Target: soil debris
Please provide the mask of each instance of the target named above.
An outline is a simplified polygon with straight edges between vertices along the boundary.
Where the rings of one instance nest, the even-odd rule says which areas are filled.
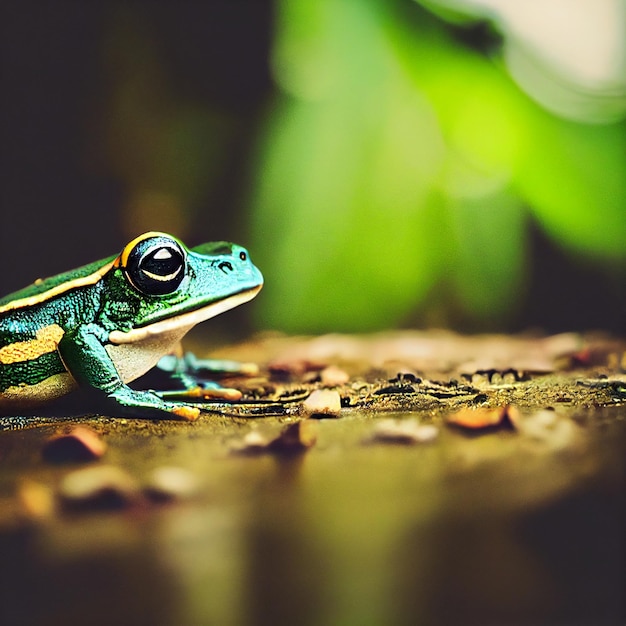
[[[25,478],[19,482],[16,495],[17,497],[19,515],[24,520],[33,522],[45,520],[52,516],[55,510],[55,502],[52,490],[46,485],[40,482]]]
[[[279,379],[289,379],[292,377],[301,377],[306,374],[313,373],[318,373],[326,367],[326,363],[313,360],[296,358],[296,359],[287,358],[274,361],[268,364],[268,369],[272,376]]]
[[[307,416],[312,417],[339,417],[341,410],[341,397],[338,391],[326,389],[315,389],[302,404],[302,413]]]
[[[323,386],[328,387],[337,387],[346,384],[350,379],[349,373],[335,365],[331,365],[324,368],[320,373],[320,381]]]
[[[296,453],[303,452],[314,446],[317,440],[317,429],[315,424],[306,420],[302,420],[289,425],[284,429],[278,437],[268,443],[267,447],[270,452],[285,453]]]
[[[315,423],[308,420],[303,420],[287,425],[276,438],[269,440],[254,429],[245,436],[241,444],[232,450],[235,454],[250,455],[256,455],[269,453],[284,454],[302,453],[314,446],[317,441],[317,431]]]
[[[386,419],[378,423],[374,428],[372,435],[366,441],[366,443],[379,443],[402,444],[407,445],[430,442],[436,439],[439,434],[439,430],[435,425],[429,424],[421,424],[415,419],[404,420]]]
[[[152,471],[144,487],[143,491],[150,500],[160,502],[188,499],[197,493],[198,489],[197,479],[191,472],[179,467],[175,467],[161,466]]]
[[[105,454],[107,447],[106,442],[102,439],[101,435],[94,430],[84,426],[76,426],[67,432],[52,436],[45,444],[42,450],[43,459],[51,463],[83,462],[92,461],[100,458]]]
[[[548,448],[553,450],[560,449],[570,444],[578,432],[578,428],[572,420],[559,416],[555,410],[542,410],[523,417],[518,417],[515,423],[520,433],[529,439],[544,445]]]
[[[434,371],[474,372],[480,370],[512,370],[546,373],[553,372],[567,358],[584,350],[587,345],[583,336],[575,333],[565,333],[546,337],[532,336],[481,335],[465,336],[448,331],[389,331],[366,335],[353,335],[331,334],[294,340],[278,337],[261,338],[256,347],[262,352],[273,351],[269,367],[271,373],[276,375],[299,376],[308,371],[319,370],[333,363],[344,366],[351,364],[350,371],[366,362],[376,370],[396,372],[400,364],[405,371],[418,371],[429,375]],[[603,341],[603,354],[616,347],[609,341]],[[246,353],[241,355],[243,360],[255,360]]]
[[[141,493],[138,484],[134,478],[119,467],[110,465],[100,465],[92,467],[76,470],[66,475],[61,482],[59,489],[59,495],[65,508],[74,510],[79,509],[97,510],[104,509],[117,509],[126,507],[141,500]]]

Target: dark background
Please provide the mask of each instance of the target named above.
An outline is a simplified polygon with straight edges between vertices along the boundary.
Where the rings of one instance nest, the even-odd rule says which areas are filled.
[[[102,42],[116,3],[46,2],[31,0],[5,3],[2,12],[2,196],[2,260],[12,271],[4,274],[0,283],[3,294],[21,287],[43,274],[50,275],[116,252],[128,237],[120,229],[120,213],[126,191],[123,183],[110,172],[110,165],[100,158],[101,148],[94,117],[107,115],[99,106],[108,88],[104,71]],[[167,73],[175,79],[177,89],[190,92],[195,98],[236,112],[243,126],[250,125],[271,86],[267,64],[270,40],[271,4],[260,0],[253,2],[154,2],[149,5],[149,16],[160,35],[161,48],[169,53]],[[211,212],[222,221],[223,237],[230,236],[240,150],[233,153],[232,176],[222,182],[217,196],[209,199],[219,210]]]
[[[103,40],[117,3],[48,2],[28,0],[4,3],[1,14],[2,76],[2,208],[0,293],[5,294],[22,287],[43,275],[51,275],[114,253],[129,239],[120,222],[127,190],[104,153],[98,127],[106,116],[107,78],[103,62]],[[260,116],[273,89],[268,60],[272,37],[273,5],[267,1],[224,1],[204,2],[151,2],[145,14],[157,36],[166,74],[180,94],[235,118],[236,132],[231,134],[221,177],[206,196],[200,200],[189,245],[200,243],[206,231],[218,234],[215,238],[241,241],[247,222],[242,204],[241,189]],[[602,329],[620,333],[626,326],[626,299],[622,271],[610,276],[604,270],[557,247],[532,225],[528,296],[501,330],[517,331],[535,327],[551,332],[567,330]],[[474,48],[493,44],[489,31],[478,29],[458,35]],[[458,327],[465,331],[464,320],[458,319]]]

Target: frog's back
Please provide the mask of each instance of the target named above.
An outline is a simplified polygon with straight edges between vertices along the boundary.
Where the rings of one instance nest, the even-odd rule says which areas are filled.
[[[38,404],[60,396],[72,390],[76,385],[72,377],[67,371],[57,351],[58,344],[65,332],[57,322],[57,314],[67,308],[68,301],[65,297],[75,289],[96,283],[111,266],[115,257],[111,257],[62,274],[38,281],[27,287],[0,299],[0,412],[5,408]]]
[[[86,265],[76,269],[43,279],[38,280],[24,288],[0,298],[0,318],[5,313],[37,302],[69,290],[82,282],[87,283],[92,276],[95,283],[109,267],[116,256],[112,256]]]
[[[82,286],[94,285],[110,267],[114,256],[53,277],[38,281],[27,287],[0,299],[0,370],[6,369],[6,365],[13,362],[29,362],[43,352],[47,352],[57,345],[64,332],[60,325],[59,319],[71,319],[73,293]]]

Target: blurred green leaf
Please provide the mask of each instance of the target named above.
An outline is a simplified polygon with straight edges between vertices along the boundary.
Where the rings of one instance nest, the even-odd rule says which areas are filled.
[[[431,191],[445,152],[433,110],[393,59],[383,33],[368,3],[312,3],[319,16],[312,24],[333,25],[316,36],[327,38],[330,49],[343,48],[340,64],[346,73],[343,81],[334,81],[332,89],[316,90],[313,97],[280,99],[268,128],[255,204],[255,232],[263,236],[260,264],[272,279],[268,281],[262,322],[288,329],[368,329],[400,322],[433,285],[446,252],[438,244],[445,220]],[[326,56],[315,54],[320,41],[311,35],[310,56],[300,49],[302,67],[316,79]],[[308,96],[305,89],[295,85],[286,69],[290,90]],[[301,28],[292,11],[285,27]],[[303,3],[298,3],[297,16],[310,16]],[[350,24],[350,45],[346,45],[343,25]],[[322,8],[337,14],[319,18]]]
[[[467,312],[474,318],[493,322],[504,317],[518,300],[524,284],[524,261],[526,257],[526,242],[525,229],[526,213],[518,198],[507,189],[496,194],[475,199],[467,198],[456,202],[454,208],[454,239],[456,264],[453,269],[454,293]]]
[[[410,3],[375,0],[283,0],[279,5],[274,57],[274,75],[281,92],[272,105],[258,153],[252,207],[255,253],[268,281],[257,308],[261,325],[293,331],[366,330],[401,324],[429,304],[461,310],[468,319],[499,321],[518,304],[525,282],[527,224],[531,215],[562,245],[609,260],[625,257],[626,221],[623,162],[625,134],[623,125],[589,126],[563,121],[541,109],[514,84],[502,67],[455,41],[437,19]]]
[[[533,137],[534,150],[527,152],[517,174],[518,185],[531,210],[544,229],[560,243],[572,249],[600,259],[626,260],[626,126],[625,122],[609,125],[582,125],[562,120],[538,110],[527,130]]]

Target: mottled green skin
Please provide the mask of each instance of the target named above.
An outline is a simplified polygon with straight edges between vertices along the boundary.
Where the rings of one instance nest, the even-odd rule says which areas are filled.
[[[57,351],[47,353],[30,360],[14,363],[0,363],[0,392],[16,385],[35,385],[53,375],[69,371],[77,381],[103,389],[107,394],[118,390],[117,374],[101,348],[106,347],[109,333],[115,331],[126,332],[199,309],[262,285],[262,275],[249,259],[245,250],[238,245],[223,242],[202,245],[187,251],[187,264],[183,281],[173,294],[147,297],[130,285],[121,267],[113,267],[93,284],[74,287],[61,294],[43,298],[40,302],[0,313],[0,347],[35,339],[38,330],[56,324],[65,332]],[[51,289],[91,275],[112,262],[114,256],[47,279],[0,299],[0,308],[15,301],[44,294]]]
[[[38,330],[55,323],[67,331],[82,324],[95,321],[100,309],[100,303],[103,299],[103,283],[99,282],[93,285],[70,291],[35,305],[0,313],[0,347],[9,345],[13,343],[35,339]],[[58,352],[50,352],[30,361],[6,364],[0,364],[0,391],[17,384],[33,385],[46,379],[51,375],[66,371]],[[47,279],[29,286],[0,299],[0,307],[17,300],[42,294],[56,286],[92,274],[113,260],[114,256]]]
[[[101,268],[110,263],[118,256],[114,255],[112,256],[54,276],[41,280],[22,289],[0,298],[0,307],[17,300],[41,294],[55,287],[92,274]]]

